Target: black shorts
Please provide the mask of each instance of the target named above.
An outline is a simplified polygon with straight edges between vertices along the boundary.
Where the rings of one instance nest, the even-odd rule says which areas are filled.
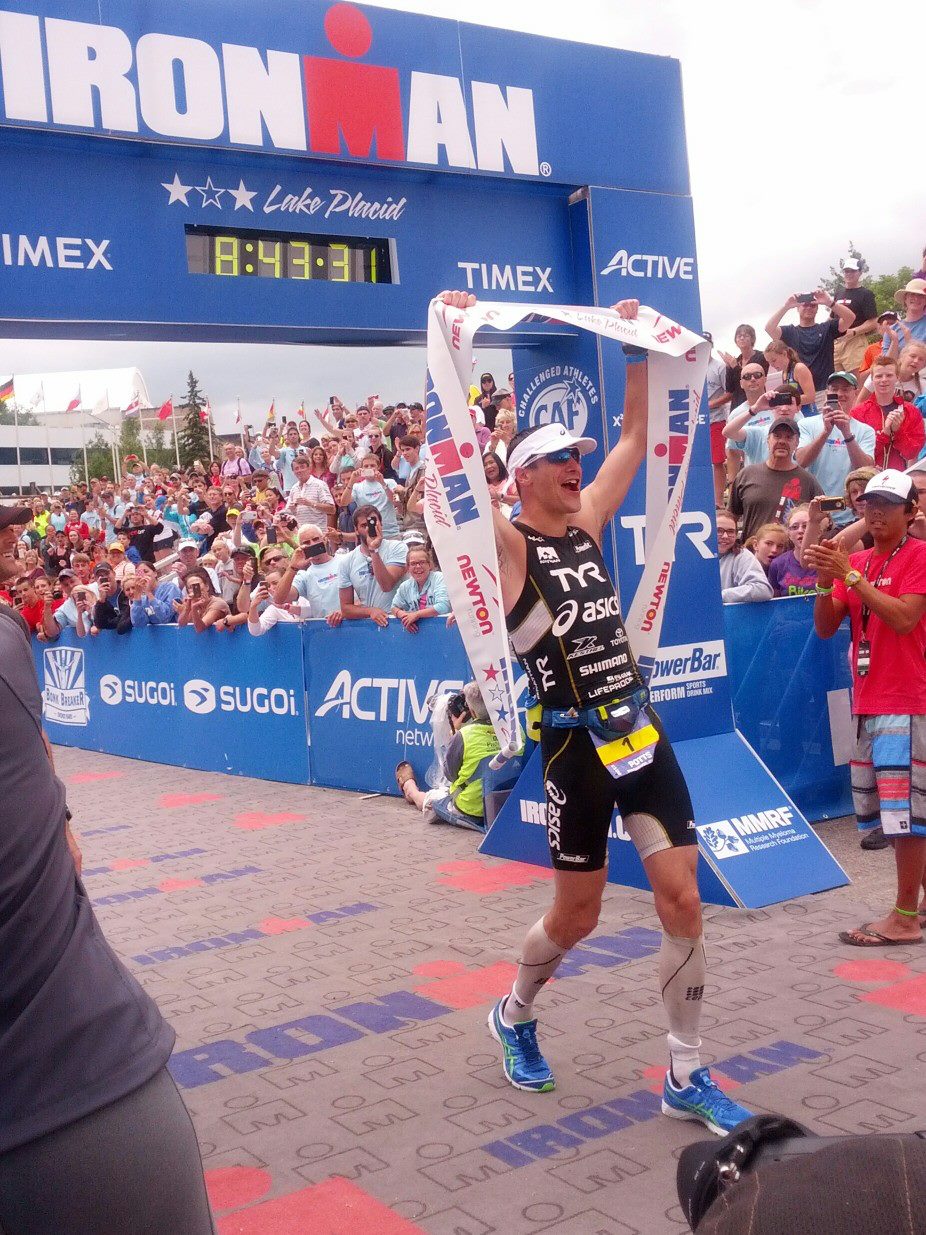
[[[665,849],[697,844],[693,809],[687,785],[672,748],[656,715],[651,714],[660,736],[651,765],[620,778],[614,778],[601,761],[586,728],[560,729],[542,726],[541,749],[546,807],[546,825],[552,863],[557,870],[598,871],[606,865],[608,836],[614,808],[619,810],[625,828],[643,859]]]

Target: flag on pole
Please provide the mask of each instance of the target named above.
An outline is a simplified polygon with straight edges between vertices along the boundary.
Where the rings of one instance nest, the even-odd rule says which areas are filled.
[[[266,425],[275,424],[276,419],[275,406],[275,397],[271,403],[266,419]]]
[[[163,421],[171,418],[174,411],[171,394],[165,402],[160,406],[158,413],[159,420]]]
[[[208,398],[207,398],[204,405],[199,410],[199,415],[201,423],[206,424],[211,416],[211,404]]]
[[[240,426],[242,422],[240,404],[240,396],[236,401],[236,414],[235,423]]]
[[[140,406],[141,402],[139,396],[136,392],[129,403],[123,411],[123,418],[140,417]]]
[[[303,399],[300,404],[298,410],[297,415],[299,420],[305,420],[305,404]]]
[[[94,404],[91,410],[91,415],[98,416],[109,409],[108,389],[100,396]]]
[[[12,376],[0,384],[0,401],[11,401],[14,397],[14,384]]]
[[[78,410],[81,406],[81,393],[80,386],[78,386],[76,396],[71,399],[66,408],[66,412],[70,412]]]

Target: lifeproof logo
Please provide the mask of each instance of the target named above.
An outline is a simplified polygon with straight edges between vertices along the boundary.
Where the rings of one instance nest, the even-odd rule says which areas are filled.
[[[584,433],[589,422],[590,410],[599,404],[598,392],[590,377],[582,370],[570,365],[555,365],[537,374],[528,384],[519,402],[520,414],[530,428],[551,423],[561,423],[570,431],[579,435]]]
[[[136,40],[118,26],[10,12],[0,13],[0,38],[5,120],[116,135],[147,133],[166,138],[213,142],[224,137],[230,145],[351,157],[383,163],[400,162],[499,172],[535,177],[540,175],[533,94],[530,89],[360,62],[374,44],[370,19],[352,3],[335,3],[326,11],[324,29],[328,44],[339,58],[257,48],[226,39],[218,47],[201,39],[161,32],[147,32]]]
[[[82,649],[59,647],[44,650],[44,663],[43,711],[47,720],[60,724],[86,726],[89,722],[89,700],[86,690],[84,653]]]
[[[602,277],[613,273],[638,278],[659,278],[693,280],[694,257],[682,257],[670,258],[664,255],[630,253],[625,249],[618,249],[601,273]]]

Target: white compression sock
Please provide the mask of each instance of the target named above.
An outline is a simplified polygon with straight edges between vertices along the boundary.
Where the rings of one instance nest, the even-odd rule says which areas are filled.
[[[678,1087],[685,1087],[689,1082],[690,1074],[701,1066],[699,1053],[700,1045],[699,1027],[706,974],[706,962],[702,935],[695,939],[674,937],[664,931],[659,958],[659,979],[670,1031],[668,1037],[672,1077]]]
[[[530,928],[524,942],[518,970],[512,990],[502,1007],[502,1020],[510,1027],[515,1024],[533,1019],[533,1001],[539,991],[554,973],[565,952],[547,936],[542,919]]]

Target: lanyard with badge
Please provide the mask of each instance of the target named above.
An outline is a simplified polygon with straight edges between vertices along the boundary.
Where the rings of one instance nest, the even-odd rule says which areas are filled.
[[[858,677],[866,677],[870,671],[871,647],[867,634],[868,623],[871,615],[871,611],[868,605],[863,602],[860,615],[861,633],[857,648],[856,661],[856,673]],[[905,535],[889,556],[885,560],[872,584],[876,589],[891,562],[906,542],[908,537]],[[866,563],[863,573],[864,580],[869,581],[869,571],[874,554],[872,550]]]

